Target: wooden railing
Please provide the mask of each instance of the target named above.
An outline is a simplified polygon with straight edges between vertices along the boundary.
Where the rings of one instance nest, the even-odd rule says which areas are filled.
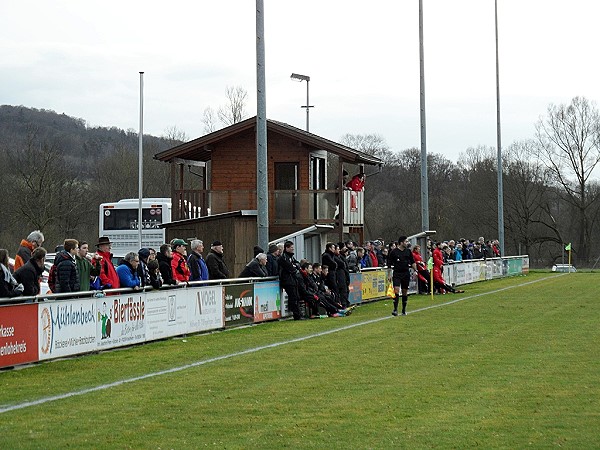
[[[269,192],[269,221],[274,224],[291,224],[308,225],[318,223],[332,223],[339,217],[339,192],[335,190],[279,190]],[[179,220],[195,218],[238,210],[257,210],[256,197],[256,190],[242,190],[212,191],[204,190],[176,190],[172,211],[172,220]],[[364,193],[343,190],[344,216],[344,225],[362,225],[364,221]]]

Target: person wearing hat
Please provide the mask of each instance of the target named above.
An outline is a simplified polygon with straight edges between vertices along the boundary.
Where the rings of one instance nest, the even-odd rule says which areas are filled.
[[[217,240],[212,243],[210,251],[206,258],[206,264],[208,269],[209,275],[209,280],[218,279],[225,279],[229,278],[229,270],[223,259],[223,244]]]
[[[187,264],[187,255],[186,242],[182,239],[176,238],[171,242],[173,254],[173,257],[171,261],[172,270],[174,279],[179,283],[185,283],[189,280],[190,274],[190,270]]]
[[[279,247],[275,244],[271,244],[268,249],[266,269],[269,276],[279,276],[278,263],[278,259],[281,253]]]
[[[120,281],[113,264],[112,263],[112,254],[110,251],[112,244],[108,236],[103,236],[99,238],[97,245],[96,243],[97,250],[96,254],[102,257],[100,268],[100,277],[103,290],[104,289],[115,289],[120,288]]]
[[[150,281],[150,274],[147,265],[150,254],[150,250],[147,248],[142,248],[138,250],[139,263],[136,269],[138,277],[140,280],[140,286],[143,287],[151,284]]]

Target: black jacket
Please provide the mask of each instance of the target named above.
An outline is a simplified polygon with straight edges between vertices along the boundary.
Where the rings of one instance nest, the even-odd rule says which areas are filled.
[[[34,296],[40,294],[40,286],[39,279],[43,273],[44,269],[34,262],[31,258],[27,263],[22,266],[14,273],[14,277],[19,283],[23,284],[24,287],[23,296]]]
[[[159,270],[161,274],[163,280],[163,284],[168,285],[176,285],[177,283],[173,276],[171,264],[171,258],[167,258],[163,253],[157,252],[156,258],[159,263]]]
[[[336,275],[336,280],[338,288],[342,290],[347,291],[350,283],[350,277],[348,268],[347,264],[345,260],[342,256],[335,255],[334,259],[337,264]]]
[[[297,286],[299,280],[300,274],[299,272],[300,266],[298,262],[294,257],[294,253],[289,253],[284,251],[278,259],[278,263],[280,284],[283,286]]]
[[[208,269],[209,275],[209,280],[218,279],[225,279],[229,278],[229,271],[225,263],[223,258],[223,254],[218,253],[211,249],[205,260]]]
[[[266,267],[260,264],[260,262],[255,258],[248,263],[240,274],[238,278],[262,277],[267,277],[268,275]]]
[[[266,267],[268,275],[271,276],[277,276],[279,275],[278,264],[278,257],[274,256],[274,255],[270,253],[268,254],[267,255],[267,263]]]
[[[56,267],[56,283],[54,293],[75,292],[79,291],[80,287],[78,271],[74,257],[67,251],[63,250],[56,255],[54,263]]]

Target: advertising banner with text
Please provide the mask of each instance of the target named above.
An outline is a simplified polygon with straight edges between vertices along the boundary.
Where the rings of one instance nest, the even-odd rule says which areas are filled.
[[[38,309],[38,318],[39,359],[41,360],[89,352],[96,350],[96,329],[99,318],[95,297],[86,299],[77,299],[40,303],[36,305]]]
[[[348,298],[350,304],[356,304],[362,302],[362,273],[350,273],[349,297]]]
[[[149,291],[145,294],[146,328],[146,340],[149,341],[185,334],[188,329],[188,315],[187,304],[181,294],[183,289],[171,290]]]
[[[0,308],[0,367],[6,367],[24,363],[33,362],[38,360],[38,308],[36,304],[24,304],[18,305],[4,306]]]
[[[226,326],[249,324],[254,322],[254,293],[253,284],[249,283],[242,284],[228,285],[224,286],[225,304],[225,320]]]
[[[258,322],[277,319],[281,318],[281,291],[279,287],[279,282],[275,281],[268,281],[266,282],[259,282],[254,284],[254,321]]]
[[[387,270],[375,270],[373,271],[366,271],[362,272],[362,278],[363,282],[362,287],[362,301],[383,297],[385,297],[386,293],[387,274]]]
[[[224,286],[218,286],[211,286],[182,290],[181,294],[185,299],[187,305],[188,323],[187,333],[212,330],[225,327],[224,310]]]
[[[98,349],[110,348],[140,343],[145,341],[146,325],[146,308],[145,299],[147,294],[142,292],[122,295],[118,296],[110,296],[94,299],[97,303],[98,317],[96,329],[96,333],[98,345]]]

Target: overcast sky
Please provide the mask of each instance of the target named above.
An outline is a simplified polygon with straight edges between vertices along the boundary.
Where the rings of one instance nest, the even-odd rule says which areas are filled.
[[[94,0],[0,1],[0,103],[47,109],[84,119],[90,125],[139,130],[139,71],[144,71],[144,133],[162,136],[168,128],[177,127],[191,139],[203,135],[202,113],[206,107],[224,104],[226,86],[243,86],[249,93],[247,116],[256,115],[255,0],[133,1]],[[394,151],[420,146],[418,0],[264,0],[265,12],[267,117],[305,129],[306,84],[290,80],[291,72],[310,76],[310,132],[338,142],[343,134],[379,133]],[[600,14],[600,4],[589,0],[498,0],[500,37],[500,78],[503,146],[534,136],[534,125],[550,104],[568,103],[575,95],[598,101],[597,21]],[[424,0],[424,28],[427,128],[427,149],[455,161],[466,148],[481,145],[496,147],[494,0]]]

